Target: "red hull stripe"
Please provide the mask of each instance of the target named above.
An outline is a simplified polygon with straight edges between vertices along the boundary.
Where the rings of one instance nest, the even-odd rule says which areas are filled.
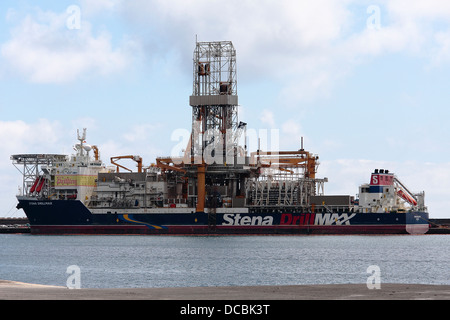
[[[262,235],[279,234],[405,234],[409,231],[406,225],[376,225],[340,226],[217,226],[214,228],[208,228],[208,226],[200,226],[196,225],[186,226],[166,226],[167,229],[150,229],[146,226],[132,225],[121,225],[117,226],[101,225],[91,225],[87,226],[79,225],[41,225],[37,226],[31,226],[31,232],[34,234],[129,234],[169,234],[173,235],[192,234],[258,234]],[[420,229],[413,233],[423,233],[428,230]]]

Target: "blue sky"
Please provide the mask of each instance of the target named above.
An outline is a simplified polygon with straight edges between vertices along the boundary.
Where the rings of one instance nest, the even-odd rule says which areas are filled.
[[[158,156],[168,156],[179,142],[170,138],[177,129],[191,130],[191,111],[188,98],[192,91],[192,59],[196,34],[200,41],[232,40],[237,51],[240,118],[253,130],[279,130],[281,149],[299,149],[300,137],[305,137],[305,148],[321,157],[318,176],[329,178],[326,193],[355,195],[360,184],[368,181],[373,168],[391,169],[411,189],[417,192],[424,190],[431,217],[450,217],[450,132],[448,128],[450,92],[450,3],[436,0],[420,1],[393,0],[385,1],[320,0],[316,1],[281,0],[231,0],[226,2],[206,0],[125,1],[121,0],[22,1],[4,0],[0,3],[0,133],[2,140],[0,157],[0,216],[22,214],[15,211],[15,195],[22,179],[9,160],[11,153],[71,153],[78,128],[88,127],[88,143],[98,145],[104,162],[108,164],[111,156],[130,154],[141,155],[148,166]],[[79,8],[79,18],[69,9],[71,5]]]

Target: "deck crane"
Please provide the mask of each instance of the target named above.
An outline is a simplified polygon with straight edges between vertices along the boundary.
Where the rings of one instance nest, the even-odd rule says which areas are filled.
[[[136,162],[137,162],[138,172],[141,173],[142,173],[142,166],[143,159],[139,156],[128,155],[124,156],[121,156],[111,157],[111,164],[115,165],[117,167],[117,171],[118,173],[120,169],[118,168],[121,168],[130,172],[134,172],[131,169],[127,168],[122,165],[118,164],[116,161],[123,159],[130,159]]]
[[[411,192],[409,190],[399,179],[395,177],[394,180],[395,184],[396,182],[397,190],[397,195],[407,202],[411,205],[413,206],[417,206],[418,202],[418,200],[416,196]]]

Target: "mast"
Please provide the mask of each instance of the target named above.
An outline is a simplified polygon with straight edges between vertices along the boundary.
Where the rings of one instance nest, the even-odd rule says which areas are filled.
[[[237,144],[234,138],[237,134],[238,128],[241,132],[246,125],[238,123],[238,106],[236,60],[236,51],[231,41],[222,41],[218,42],[196,42],[193,60],[193,93],[189,100],[192,111],[191,158],[191,165],[197,166],[197,212],[204,212],[206,195],[206,179],[208,166],[231,164],[237,151]]]
[[[236,51],[231,41],[223,41],[219,42],[197,42],[193,62],[193,94],[190,98],[190,105],[192,109],[192,132],[191,155],[191,163],[201,164],[204,162],[208,164],[218,163],[223,164],[227,153],[232,153],[234,135],[239,126],[238,119],[238,108],[236,58]]]

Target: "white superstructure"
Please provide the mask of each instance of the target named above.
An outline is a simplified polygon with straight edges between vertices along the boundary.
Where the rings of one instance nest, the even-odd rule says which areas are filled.
[[[411,208],[415,210],[426,210],[424,199],[426,193],[412,193],[394,174],[389,172],[389,170],[377,169],[372,173],[370,183],[361,185],[359,189],[359,212],[366,212],[381,213],[386,212],[407,210]]]

